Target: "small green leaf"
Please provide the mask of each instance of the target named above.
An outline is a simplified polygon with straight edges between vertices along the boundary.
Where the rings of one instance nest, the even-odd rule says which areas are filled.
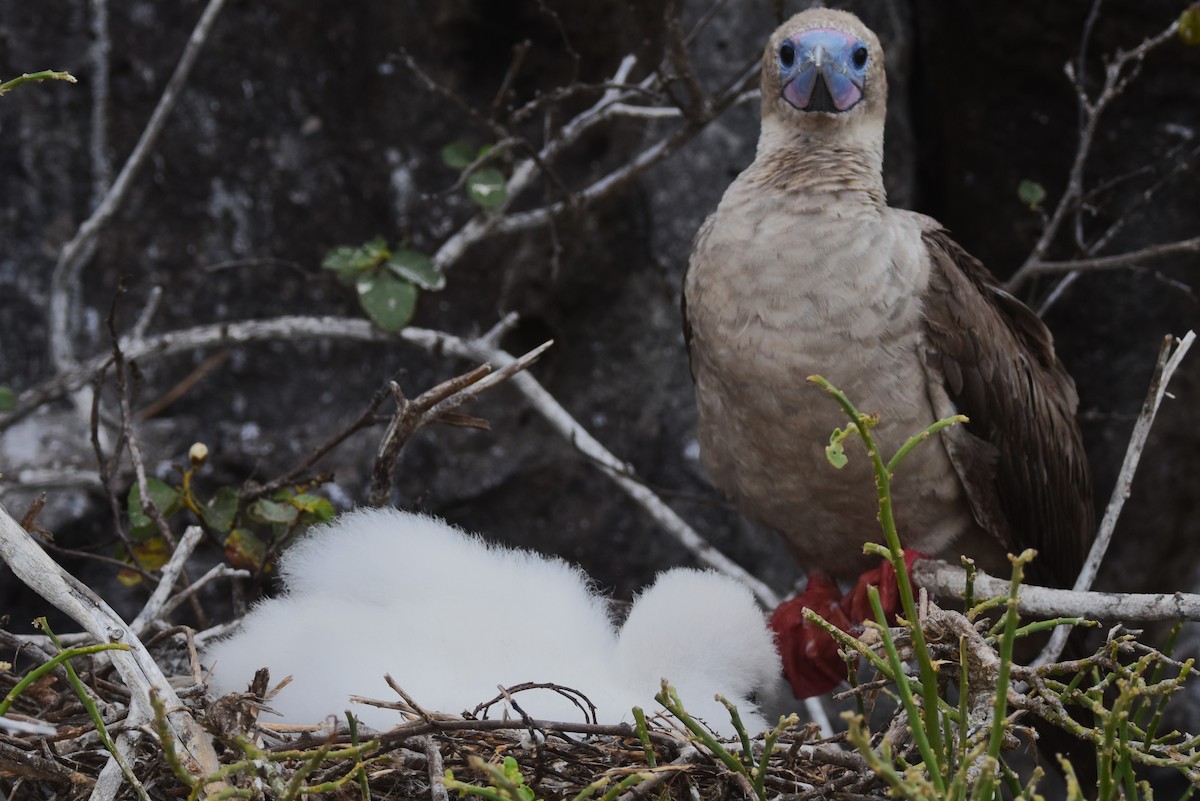
[[[131,536],[136,541],[145,539],[157,532],[156,526],[142,508],[140,490],[136,482],[131,486],[127,499],[127,507],[131,528]],[[177,489],[156,478],[148,477],[147,483],[150,499],[165,518],[168,518],[180,509],[181,505],[180,493]]]
[[[332,518],[335,513],[334,507],[328,499],[309,493],[298,493],[290,500],[291,504],[303,514],[312,518],[319,522],[323,522]]]
[[[370,319],[381,329],[389,333],[395,333],[404,327],[412,317],[415,309],[417,289],[412,283],[400,279],[388,272],[382,272],[376,275],[360,278],[356,284],[360,304]]]
[[[352,284],[360,269],[359,249],[351,246],[339,246],[328,251],[322,263],[322,268],[334,272],[343,283]]]
[[[1042,202],[1046,196],[1045,188],[1039,183],[1030,179],[1025,179],[1019,182],[1017,193],[1018,198],[1032,210],[1036,210],[1040,208]]]
[[[844,429],[836,427],[830,437],[830,443],[825,449],[827,459],[835,469],[842,469],[848,462],[848,458],[844,452],[844,442],[846,438],[857,431],[855,424],[851,423]]]
[[[352,285],[362,273],[372,270],[387,261],[391,255],[385,240],[380,236],[359,246],[342,245],[328,251],[322,263],[322,267],[335,273],[341,282]]]
[[[1182,12],[1178,21],[1178,34],[1180,38],[1186,45],[1193,46],[1200,45],[1200,3],[1193,3]]]
[[[475,157],[473,149],[469,144],[462,140],[458,140],[443,147],[441,151],[441,158],[444,164],[451,168],[460,170],[465,168],[473,162]]]
[[[471,199],[484,209],[492,210],[497,208],[507,200],[506,180],[503,174],[494,168],[482,168],[471,174],[467,181],[467,192]]]
[[[825,449],[827,459],[832,466],[837,469],[841,469],[848,463],[848,459],[844,453],[844,448],[841,442],[832,442]]]
[[[242,528],[234,528],[226,539],[224,545],[225,558],[232,567],[240,569],[256,570],[263,564],[267,551],[264,542],[252,531]]]
[[[7,386],[0,386],[0,412],[8,411],[14,408],[16,403],[16,392]]]
[[[399,277],[420,287],[421,289],[435,291],[444,288],[444,277],[438,270],[431,259],[418,251],[402,248],[392,253],[391,259],[385,263],[385,267]]]
[[[282,503],[265,499],[259,499],[251,503],[247,510],[248,517],[255,522],[273,524],[289,524],[296,520],[299,513],[295,507],[287,503]]]
[[[239,497],[237,491],[227,485],[218,488],[214,496],[205,503],[203,509],[204,523],[217,532],[227,532],[231,530],[237,512]]]

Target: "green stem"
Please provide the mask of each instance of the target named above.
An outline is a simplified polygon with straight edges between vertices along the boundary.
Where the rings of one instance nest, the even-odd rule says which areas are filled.
[[[969,418],[964,415],[956,415],[936,421],[921,432],[909,438],[888,462],[886,468],[889,474],[893,473],[898,466],[911,451],[934,434],[952,425],[969,422]]]
[[[1000,641],[1000,662],[993,711],[992,729],[989,740],[988,757],[997,762],[1003,745],[1006,726],[1008,692],[1017,624],[1019,620],[1018,595],[1023,575],[1024,565],[1034,557],[1035,551],[1028,549],[1016,557],[1011,557],[1013,568],[1004,621],[1004,631]],[[991,796],[992,781],[990,777],[984,777],[980,798],[987,798]]]
[[[933,721],[932,730],[940,735],[938,698],[926,706],[924,716],[916,701],[908,682],[899,679],[896,684],[914,739],[931,778],[938,792],[944,795],[945,787],[939,757],[941,752],[939,739],[936,752],[933,739],[930,735],[929,721]],[[868,598],[879,625],[879,630],[892,672],[898,677],[904,678],[903,664],[888,627],[877,587],[872,585],[867,588]]]
[[[35,73],[27,73],[0,84],[0,97],[21,84],[40,82],[47,80],[61,80],[73,83],[77,82],[75,77],[66,71],[43,70]]]
[[[843,410],[857,426],[859,435],[869,452],[875,476],[880,520],[890,553],[890,559],[895,570],[900,599],[910,630],[920,672],[925,708],[929,713],[924,722],[928,741],[937,754],[944,753],[940,729],[937,719],[938,697],[937,677],[932,658],[919,622],[913,590],[894,520],[890,486],[891,474],[870,431],[873,420],[860,412],[844,394],[822,377],[813,375],[807,379],[822,387],[842,406]],[[940,792],[945,790],[943,778],[938,774],[934,780]],[[938,772],[938,763],[927,764],[932,776]]]
[[[78,656],[82,656],[109,650],[129,650],[128,645],[117,643],[110,643],[75,647],[69,648],[60,652],[46,662],[33,669],[13,687],[0,703],[0,716],[5,716],[12,704],[26,688],[63,663]]]
[[[102,716],[83,683],[69,661],[64,661],[63,666],[67,674],[69,683],[85,708],[97,731],[98,738],[112,756],[125,777],[142,801],[150,801],[149,795],[118,749],[107,729]],[[63,650],[61,641],[50,628],[46,619],[42,617],[37,619],[37,623],[58,649]],[[123,650],[128,650],[127,645]]]
[[[635,721],[635,730],[644,752],[645,760],[648,766],[652,768],[657,766],[657,758],[650,739],[644,711],[641,707],[635,706],[632,710]]]

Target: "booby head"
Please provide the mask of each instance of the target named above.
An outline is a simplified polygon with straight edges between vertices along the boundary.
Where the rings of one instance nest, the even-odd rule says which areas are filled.
[[[802,30],[784,39],[777,50],[783,99],[799,111],[841,113],[851,110],[863,97],[870,55],[866,43],[852,34],[829,27]]]
[[[887,88],[883,51],[875,34],[852,13],[818,7],[799,13],[777,28],[768,41],[763,53],[761,82],[764,132],[769,141],[782,145],[796,141],[796,136],[810,140],[815,137],[846,142],[858,141],[872,148],[882,140]]]

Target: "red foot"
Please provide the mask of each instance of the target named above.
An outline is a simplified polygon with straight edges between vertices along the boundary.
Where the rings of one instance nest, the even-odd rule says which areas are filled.
[[[843,597],[833,580],[819,573],[810,574],[807,586],[801,594],[779,605],[770,621],[783,662],[785,674],[791,685],[796,698],[801,699],[830,692],[846,678],[846,664],[839,655],[836,641],[820,627],[803,619],[803,609],[808,607],[834,626],[849,633],[862,632],[862,621],[874,618],[867,596],[867,587],[873,585],[879,588],[882,605],[889,622],[893,622],[900,606],[896,573],[890,562],[883,560],[880,567],[863,573],[852,590]],[[914,551],[906,551],[905,556],[906,567],[910,569],[913,562],[926,557]]]

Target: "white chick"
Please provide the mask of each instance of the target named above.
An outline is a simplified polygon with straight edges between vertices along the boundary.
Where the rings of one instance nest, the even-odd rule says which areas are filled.
[[[593,591],[585,573],[561,560],[532,552],[494,546],[432,517],[387,509],[363,509],[316,528],[285,552],[279,568],[286,592],[255,605],[235,634],[205,649],[213,693],[243,692],[257,668],[268,667],[274,682],[290,674],[294,680],[269,702],[283,723],[314,723],[348,709],[374,729],[385,729],[402,722],[398,712],[349,701],[351,694],[398,701],[382,677],[387,672],[422,708],[458,714],[500,694],[496,687],[543,681],[579,690],[595,705],[600,722],[630,721],[635,703],[651,713],[660,709],[653,699],[664,676],[678,688],[686,707],[721,734],[733,734],[727,712],[711,699],[719,691],[738,705],[749,729],[764,727],[750,696],[774,683],[782,673],[769,631],[748,590],[728,577],[688,570],[665,572],[635,603],[619,639],[608,614],[607,600]],[[569,699],[551,690],[531,690],[515,695],[517,704],[536,720],[583,721],[586,714]]]
[[[690,715],[702,719],[718,732],[732,733],[728,710],[713,697],[718,692],[737,706],[740,717],[749,731],[758,732],[768,728],[756,702],[761,696],[777,694],[783,675],[773,636],[764,623],[762,613],[748,587],[719,572],[677,568],[659,574],[653,584],[638,595],[619,635],[615,656],[629,686],[642,697],[659,692],[663,677],[670,681]]]

